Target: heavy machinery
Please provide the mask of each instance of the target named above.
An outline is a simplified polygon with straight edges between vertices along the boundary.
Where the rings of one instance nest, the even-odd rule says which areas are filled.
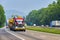
[[[20,16],[14,16],[14,17],[9,19],[8,24],[8,28],[9,26],[10,30],[19,30],[26,31],[26,27],[23,25],[25,25],[24,18],[23,18]]]

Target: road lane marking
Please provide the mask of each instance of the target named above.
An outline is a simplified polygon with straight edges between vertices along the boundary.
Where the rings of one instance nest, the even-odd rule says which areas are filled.
[[[7,32],[12,35],[22,40],[26,40],[24,39],[23,38],[12,33],[6,30],[6,32]]]

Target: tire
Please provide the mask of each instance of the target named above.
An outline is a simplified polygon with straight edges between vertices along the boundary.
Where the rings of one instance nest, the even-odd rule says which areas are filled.
[[[10,28],[11,31],[14,31],[14,28]]]
[[[12,30],[12,28],[9,29]]]
[[[25,32],[27,30],[22,30]]]

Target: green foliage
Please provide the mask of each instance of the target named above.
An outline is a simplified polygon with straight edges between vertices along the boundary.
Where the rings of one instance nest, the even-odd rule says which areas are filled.
[[[60,20],[60,7],[59,3],[60,5],[60,0],[57,0],[57,4],[54,0],[52,4],[49,4],[47,8],[42,8],[38,10],[32,10],[29,14],[28,16],[27,14],[26,21],[26,22],[30,22],[34,23],[38,25],[43,25],[41,24],[45,25],[49,25],[51,21],[56,20]]]
[[[3,13],[5,13],[3,8],[1,4],[0,7],[0,26],[4,26],[5,20],[5,14]]]
[[[57,4],[60,5],[60,0],[57,0]]]
[[[27,17],[28,20],[25,20],[28,22],[29,21],[28,25],[30,23],[36,23],[37,25],[38,21],[38,16],[37,18],[38,14],[38,11],[36,10],[32,10],[32,13],[31,11]],[[33,20],[34,20],[34,21],[33,22]]]
[[[27,27],[28,30],[30,30],[42,32],[52,33],[56,34],[60,34],[60,29],[51,28],[47,27]]]

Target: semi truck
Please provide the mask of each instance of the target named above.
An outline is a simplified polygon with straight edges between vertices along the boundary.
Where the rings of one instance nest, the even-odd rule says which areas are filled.
[[[50,26],[53,27],[60,27],[60,21],[51,21]]]
[[[14,16],[14,17],[9,19],[8,22],[8,26],[10,30],[15,30],[13,31],[18,30],[26,31],[25,22],[24,23],[24,18],[20,16]]]

